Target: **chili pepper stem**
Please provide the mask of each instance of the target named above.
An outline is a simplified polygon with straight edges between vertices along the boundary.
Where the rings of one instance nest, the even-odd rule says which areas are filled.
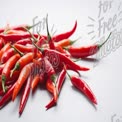
[[[28,31],[29,30],[34,27],[38,25],[39,23],[39,22],[35,24],[27,27]]]
[[[65,64],[64,63],[64,68],[69,78],[71,79],[71,77],[67,71],[66,68]]]
[[[34,35],[29,31],[30,30],[25,27],[23,27],[32,37],[35,41],[35,42],[39,42],[38,41],[34,36]]]
[[[12,45],[11,46],[15,51],[19,53],[21,57],[24,55],[24,54],[15,47]]]
[[[109,35],[107,38],[103,43],[99,45],[99,49],[107,42],[110,37],[112,33],[111,31]]]
[[[11,72],[10,77],[12,77],[14,72],[15,71],[19,69],[20,67],[21,66],[17,63],[14,68]]]
[[[39,47],[39,46],[36,45],[32,39],[31,40],[33,45],[39,50],[43,53],[44,49]]]
[[[50,32],[49,34],[48,22],[48,15],[47,13],[46,20],[46,27],[47,31],[48,41],[52,40],[51,39]]]
[[[2,77],[2,84],[3,92],[6,92],[5,84],[6,78],[3,74]]]
[[[76,38],[78,39],[72,40],[70,41],[70,45],[72,45],[78,41],[81,37]]]

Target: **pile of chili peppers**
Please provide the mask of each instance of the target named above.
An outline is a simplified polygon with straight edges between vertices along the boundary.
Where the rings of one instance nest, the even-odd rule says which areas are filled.
[[[69,75],[67,70],[72,70],[79,74],[79,71],[88,71],[89,68],[82,66],[78,65],[77,63],[73,61],[74,58],[78,59],[81,58],[85,58],[92,55],[96,54],[99,50],[105,43],[108,39],[104,43],[100,44],[94,44],[86,47],[82,46],[78,47],[72,45],[76,42],[69,39],[69,38],[75,31],[77,27],[77,20],[74,26],[70,31],[57,35],[51,37],[48,27],[48,16],[46,19],[46,25],[47,35],[31,33],[30,29],[34,26],[25,25],[21,25],[14,27],[1,28],[0,31],[0,108],[4,107],[10,100],[14,101],[19,93],[22,94],[21,97],[19,107],[19,114],[21,115],[24,109],[31,91],[36,90],[38,85],[44,86],[52,95],[52,100],[45,106],[47,110],[52,107],[57,103],[60,92],[67,75],[69,76],[71,83],[89,99],[93,104],[97,104],[96,98],[92,91],[86,82],[81,79],[79,75],[75,76],[76,75]]]

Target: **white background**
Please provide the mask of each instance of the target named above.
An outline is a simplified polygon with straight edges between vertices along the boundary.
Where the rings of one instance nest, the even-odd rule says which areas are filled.
[[[122,67],[122,48],[121,46],[115,50],[117,51],[112,52],[107,56],[98,62],[94,68],[94,61],[82,61],[81,65],[87,66],[91,68],[91,70],[87,72],[81,72],[83,78],[89,85],[95,94],[98,100],[98,104],[96,108],[88,101],[85,96],[73,88],[67,76],[67,78],[62,90],[58,101],[58,105],[47,111],[45,109],[45,105],[50,101],[51,97],[46,90],[42,90],[38,89],[36,93],[32,97],[32,93],[30,96],[27,104],[22,116],[19,118],[18,112],[19,100],[19,96],[14,103],[10,102],[7,106],[0,111],[0,121],[7,122],[7,121],[12,122],[16,121],[17,122],[27,121],[30,122],[36,121],[49,122],[76,122],[112,122],[111,117],[115,115],[113,122],[120,120],[122,121],[122,93],[121,95],[122,89],[122,79],[121,75]],[[60,0],[62,1],[54,0],[32,0],[34,1],[26,0],[0,0],[0,27],[4,27],[8,22],[10,25],[25,24],[32,24],[34,17],[38,16],[37,21],[41,21],[43,17],[45,17],[48,12],[49,22],[50,28],[54,23],[55,27],[53,28],[57,29],[57,33],[59,33],[70,30],[73,26],[76,19],[78,22],[78,27],[76,33],[70,39],[75,39],[81,37],[80,41],[75,45],[91,44],[100,39],[96,37],[96,40],[90,40],[91,36],[87,34],[89,31],[91,29],[86,26],[92,22],[88,18],[88,16],[95,18],[98,16],[99,8],[98,10],[99,0]],[[118,5],[118,0],[117,3],[113,0],[113,4],[112,5],[115,9]],[[113,13],[109,13],[108,16],[114,16],[111,14],[119,12],[117,10],[113,10]],[[109,30],[105,35],[105,37],[109,34]],[[118,29],[122,27],[120,23]]]

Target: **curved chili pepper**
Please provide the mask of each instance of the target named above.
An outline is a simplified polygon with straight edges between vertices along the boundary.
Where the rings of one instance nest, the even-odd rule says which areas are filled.
[[[97,101],[95,96],[91,90],[87,83],[78,77],[74,76],[71,76],[70,78],[73,85],[86,95],[86,97],[88,97],[90,101],[94,104],[97,104]]]
[[[67,49],[69,53],[70,53],[72,57],[79,58],[85,58],[85,57],[93,55],[97,53],[100,49],[108,40],[111,34],[111,32],[108,37],[105,42],[104,42],[101,44],[95,44],[90,46],[84,47],[75,47],[71,46],[64,48]]]
[[[0,108],[4,106],[5,106],[6,103],[11,99],[14,88],[16,84],[16,81],[14,84],[7,92],[0,100]]]
[[[47,73],[48,77],[49,77],[55,74],[55,71],[52,65],[48,59],[47,55],[46,57],[45,57],[42,59],[43,63],[42,61],[43,65],[42,64],[43,67],[42,68],[45,73]]]
[[[8,59],[16,53],[16,51],[12,48],[9,49],[5,52],[4,53],[1,58],[1,62],[2,64],[6,63]]]
[[[0,61],[1,59],[1,58],[4,52],[5,52],[9,49],[11,48],[10,43],[7,43],[0,51]]]
[[[61,91],[61,89],[66,77],[66,70],[64,68],[59,75],[56,81],[56,83],[58,95],[58,97]],[[55,105],[56,104],[54,98],[54,96],[51,101],[45,106],[46,108],[47,109],[48,109]]]
[[[57,95],[57,90],[53,82],[49,77],[48,80],[46,82],[46,87],[48,91],[52,93],[54,97],[54,101],[57,102],[58,94]]]
[[[84,71],[88,71],[89,69],[90,68],[83,67],[78,65],[71,60],[63,54],[55,50],[53,50],[45,48],[44,49],[40,48],[34,43],[33,43],[35,47],[39,49],[44,55],[47,54],[55,54],[59,59],[60,63],[58,64],[65,63],[63,64],[70,66],[68,67],[72,67],[72,70],[74,68],[76,70]]]
[[[34,57],[34,54],[32,53],[28,53],[26,54],[17,61],[13,69],[12,70],[11,74],[10,75],[11,78],[12,76],[14,72],[14,71],[19,70],[21,70],[24,66],[32,61]]]
[[[52,40],[54,40],[54,42],[58,42],[64,39],[66,39],[70,37],[75,31],[77,27],[77,22],[76,20],[74,27],[72,28],[73,29],[65,33],[60,34],[53,37],[52,36]]]
[[[14,101],[20,90],[23,85],[26,81],[26,80],[30,74],[31,72],[31,70],[34,64],[32,63],[28,63],[30,64],[25,65],[21,71],[19,76],[16,82],[16,83],[12,96],[12,100]]]
[[[37,75],[35,75],[32,81],[31,87],[32,89],[33,92],[34,90],[38,84],[40,80],[40,77],[38,73]]]
[[[2,64],[7,62],[9,58],[13,56],[13,55],[17,53],[21,55],[19,56],[23,56],[22,51],[21,53],[18,49],[11,45],[12,48],[9,49],[5,52],[3,54],[1,58],[1,62]]]
[[[20,56],[21,55],[17,54],[13,56],[6,62],[6,63],[3,69],[2,74],[2,86],[4,93],[5,91],[5,83],[7,79],[10,75],[10,71],[13,66],[14,66],[16,62],[20,57]]]
[[[36,45],[40,47],[46,42],[47,38],[46,38],[42,36],[41,39],[39,39],[36,43]],[[32,41],[31,40],[31,42],[32,42]]]
[[[27,44],[32,44],[32,42],[30,38],[25,38],[27,39],[22,39],[16,42],[16,44],[26,45]]]
[[[0,90],[0,96],[4,96],[5,94],[6,93],[2,90]],[[11,85],[7,86],[6,87],[6,91],[7,91],[13,86]]]
[[[25,86],[25,88],[22,95],[19,107],[19,115],[21,115],[24,109],[28,99],[30,92],[31,85],[32,77],[31,75],[30,75],[27,80],[27,82]]]
[[[89,68],[83,67],[78,65],[71,60],[67,57],[61,53],[55,50],[45,49],[44,53],[47,54],[45,53],[56,54],[59,58],[60,63],[64,63],[65,65],[69,65],[68,66],[73,68],[74,69],[82,71],[86,71],[90,69]]]

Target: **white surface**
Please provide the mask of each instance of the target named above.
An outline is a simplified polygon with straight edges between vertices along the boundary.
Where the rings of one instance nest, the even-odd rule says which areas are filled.
[[[122,100],[122,79],[121,75],[122,67],[122,47],[119,47],[115,52],[111,52],[108,56],[104,58],[97,63],[96,67],[94,67],[94,62],[82,61],[82,65],[91,67],[90,71],[82,73],[82,77],[89,85],[95,94],[98,100],[98,104],[95,109],[89,101],[80,93],[73,89],[68,77],[65,83],[62,90],[58,101],[58,105],[47,111],[45,109],[45,105],[50,101],[50,97],[46,91],[38,89],[34,96],[30,95],[28,102],[22,116],[20,118],[18,115],[19,97],[14,103],[10,102],[7,106],[0,111],[0,121],[7,122],[7,121],[12,122],[16,121],[17,122],[23,122],[21,121],[28,122],[38,121],[47,122],[68,122],[66,121],[73,122],[112,122],[111,117],[116,114],[113,121],[114,122],[121,120],[122,122],[122,104],[121,106]],[[78,27],[76,33],[70,39],[75,39],[80,36],[82,37],[80,43],[77,43],[77,45],[82,44],[89,44],[93,43],[97,40],[100,40],[96,36],[96,40],[90,40],[91,36],[87,34],[91,29],[86,26],[92,22],[88,19],[88,15],[89,16],[96,19],[97,18],[99,9],[98,10],[99,1],[95,0],[89,1],[91,0],[60,0],[62,1],[54,0],[32,0],[34,1],[26,0],[0,0],[0,27],[6,26],[6,23],[10,23],[12,25],[22,24],[25,23],[32,24],[32,20],[36,15],[41,20],[48,12],[49,18],[49,22],[50,26],[54,24],[56,29],[58,30],[57,33],[63,32],[71,29],[76,19],[78,22]],[[122,0],[113,0],[112,9],[115,8],[112,13],[108,11],[106,17],[110,17],[117,13],[118,3]],[[118,29],[122,28],[122,21],[116,28]],[[111,30],[105,32],[105,38],[109,33]],[[99,33],[96,30],[95,33]],[[97,26],[97,21],[95,25]],[[122,5],[121,8],[122,11]]]

